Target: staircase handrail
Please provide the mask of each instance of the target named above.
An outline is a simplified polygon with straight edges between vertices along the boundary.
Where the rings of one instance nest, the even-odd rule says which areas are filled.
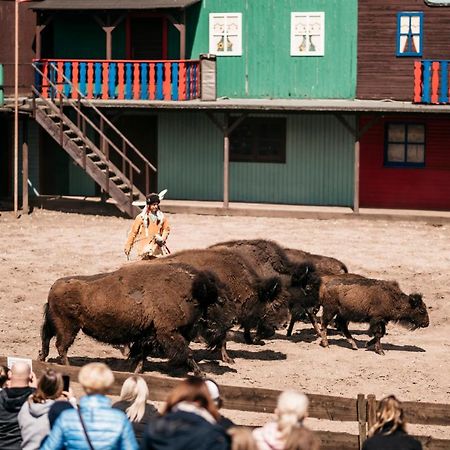
[[[155,172],[157,172],[156,168],[120,131],[93,103],[89,101],[84,94],[82,94],[80,90],[72,84],[72,83],[64,74],[59,71],[55,63],[50,62],[51,68],[62,77],[62,78],[72,89],[76,91],[78,95],[78,99],[82,102],[86,104],[96,112],[119,136],[143,161],[146,164]],[[36,63],[32,62],[32,67],[40,73],[50,84],[53,87],[59,92],[55,83],[37,67]],[[61,90],[60,94],[64,96],[68,100],[69,100],[62,90]],[[123,154],[120,150],[118,154]]]

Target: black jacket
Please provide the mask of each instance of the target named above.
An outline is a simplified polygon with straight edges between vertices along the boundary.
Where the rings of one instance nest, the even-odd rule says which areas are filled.
[[[30,395],[34,392],[34,388],[26,387],[17,387],[15,388],[6,388],[0,391],[0,449],[5,450],[20,450],[22,439],[17,417],[22,406]]]
[[[150,424],[144,436],[144,441],[141,450],[230,450],[230,438],[221,426],[212,424],[200,416],[194,413],[182,411],[175,412],[171,412],[162,417],[155,420]]]
[[[143,440],[143,435],[149,424],[154,419],[159,416],[157,409],[152,405],[147,403],[146,405],[144,414],[140,422],[131,422],[135,435],[139,445],[141,445]],[[128,401],[120,401],[113,404],[113,408],[121,409],[126,415],[126,410],[132,403]]]
[[[406,433],[400,430],[398,430],[393,433],[388,435],[382,433],[378,433],[366,440],[363,446],[363,450],[422,450],[422,446],[420,442]]]

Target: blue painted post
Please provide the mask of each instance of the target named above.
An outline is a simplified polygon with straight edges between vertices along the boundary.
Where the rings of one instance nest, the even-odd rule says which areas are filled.
[[[84,61],[79,64],[79,89],[83,96],[86,96],[87,93],[86,88],[86,84],[87,78],[86,80],[87,72],[87,65]]]
[[[108,93],[109,98],[112,99],[116,98],[116,81],[117,67],[117,63],[110,62],[108,67],[109,71],[108,78],[108,82],[109,86]]]
[[[157,63],[156,66],[156,96],[155,96],[157,100],[162,100],[164,99],[163,92],[163,63]]]
[[[141,63],[140,65],[141,81],[141,88],[140,97],[143,101],[148,99],[148,63]]]
[[[132,99],[132,63],[126,63],[125,78],[125,99]]]
[[[198,67],[197,65],[193,65],[193,81],[192,85],[193,93],[193,97],[194,99],[197,98],[197,73]]]
[[[186,66],[186,99],[190,100],[192,98],[191,95],[192,95],[191,88],[191,63],[187,63]]]
[[[440,61],[440,88],[439,103],[448,103],[448,61],[446,60],[444,61]]]
[[[179,95],[178,88],[179,90],[178,82],[178,78],[179,64],[177,63],[172,63],[172,100],[178,101],[177,100],[179,99]]]
[[[101,97],[102,91],[102,63],[98,62],[97,61],[94,65],[94,81],[93,98],[97,98]]]
[[[431,103],[431,61],[423,61],[423,83],[422,102],[425,103]]]
[[[65,62],[64,65],[64,76],[65,76],[67,80],[72,81],[72,63],[70,62]],[[68,97],[70,96],[71,92],[71,87],[68,82],[65,80],[64,89],[64,94]],[[55,83],[55,78],[56,72],[57,71],[53,70],[51,72],[51,81]],[[53,68],[56,64],[57,63],[53,63]]]

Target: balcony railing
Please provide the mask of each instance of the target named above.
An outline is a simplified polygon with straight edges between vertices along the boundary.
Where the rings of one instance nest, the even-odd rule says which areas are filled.
[[[64,93],[66,97],[78,98],[77,88],[87,99],[118,100],[151,100],[174,101],[191,100],[199,97],[199,60],[145,61],[107,60],[80,60],[50,59],[48,60],[36,60],[35,64],[45,76],[40,76],[36,70],[35,86],[42,95],[46,98],[54,97],[55,93],[53,88],[47,83],[41,80],[47,78],[57,85],[64,85]],[[75,89],[68,83],[64,81],[64,77],[71,82]]]
[[[414,103],[437,104],[449,104],[449,60],[423,60],[414,62]]]

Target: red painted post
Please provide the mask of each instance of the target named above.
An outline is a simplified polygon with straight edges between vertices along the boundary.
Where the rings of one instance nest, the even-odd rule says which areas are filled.
[[[103,63],[102,64],[102,99],[108,99],[108,67],[109,63],[105,62]]]
[[[422,83],[421,79],[422,77],[422,65],[421,61],[415,61],[414,64],[414,102],[416,103],[420,103],[421,101],[422,88],[421,90]]]
[[[57,64],[57,98],[60,98],[62,90],[63,90],[63,63],[62,61],[58,61]]]
[[[149,91],[149,99],[154,101],[155,97],[156,88],[155,75],[155,63],[150,63],[149,66],[149,85],[148,83]]]
[[[439,77],[439,70],[440,64],[437,60],[432,63],[432,71],[431,92],[431,103],[436,104],[438,103]]]
[[[180,62],[179,67],[179,79],[178,83],[179,91],[179,100],[186,100],[186,63],[184,62]]]
[[[140,86],[139,67],[139,63],[134,63],[133,66],[134,66],[133,81],[133,98],[137,100],[140,98]]]
[[[77,89],[78,89],[79,69],[79,63],[77,62],[73,62],[73,66],[72,79],[73,88],[71,94],[72,99],[74,99],[78,98],[78,94]]]
[[[44,98],[48,98],[48,82],[49,84],[48,75],[48,61],[46,61],[43,66],[42,70],[43,74],[42,85],[42,94]]]
[[[117,64],[118,70],[118,99],[123,101],[124,97],[124,64],[125,63],[121,62]]]
[[[164,65],[164,75],[163,88],[163,92],[164,100],[170,100],[171,98],[171,63],[169,62],[165,62]]]
[[[94,73],[93,66],[93,62],[88,62],[87,67],[87,98],[92,100],[93,96],[93,79]]]

